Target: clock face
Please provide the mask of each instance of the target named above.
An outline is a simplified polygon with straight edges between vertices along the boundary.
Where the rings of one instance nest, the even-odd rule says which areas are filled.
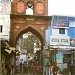
[[[41,15],[42,14],[44,13],[44,4],[42,2],[38,2],[36,6],[36,13]]]
[[[19,13],[23,13],[25,8],[24,5],[25,4],[21,1],[20,0],[17,4],[17,12]]]

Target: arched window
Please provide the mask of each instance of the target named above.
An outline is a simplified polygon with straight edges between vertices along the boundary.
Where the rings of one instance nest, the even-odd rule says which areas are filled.
[[[34,8],[34,2],[32,1],[28,1],[26,5],[26,14],[29,15],[33,15],[33,14],[34,10],[33,12]]]

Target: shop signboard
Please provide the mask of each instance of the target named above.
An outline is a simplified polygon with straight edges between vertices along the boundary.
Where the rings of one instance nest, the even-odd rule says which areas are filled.
[[[59,63],[63,63],[63,54],[59,53],[60,54],[56,54],[56,62]]]
[[[56,54],[56,62],[59,67],[60,67],[61,71],[63,70],[63,54],[59,53],[60,54]]]
[[[67,16],[53,16],[52,21],[52,27],[59,28],[68,28],[69,26],[69,21]]]
[[[60,28],[64,28],[69,27],[69,22],[67,21],[55,20],[57,21],[54,20],[52,24],[52,27]]]

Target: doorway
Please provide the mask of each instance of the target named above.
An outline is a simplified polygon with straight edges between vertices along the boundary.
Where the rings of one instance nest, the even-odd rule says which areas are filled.
[[[43,44],[43,40],[42,42],[43,38],[42,40],[39,38],[40,36],[39,37],[37,33],[39,32],[35,32],[34,34],[34,30],[31,29],[33,28],[29,28],[21,34],[16,41],[16,73],[20,73],[19,72],[21,73],[33,75],[34,74],[41,74],[42,72],[42,66],[43,64],[42,59],[43,61],[42,56],[42,52],[43,48],[42,50]]]

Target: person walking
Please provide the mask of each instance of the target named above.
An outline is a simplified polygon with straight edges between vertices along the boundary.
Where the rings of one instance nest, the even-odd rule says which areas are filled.
[[[9,61],[9,64],[7,66],[7,75],[11,75],[11,72],[12,66]]]
[[[22,62],[20,62],[20,70],[22,73]]]
[[[58,66],[56,65],[58,64],[54,64],[53,69],[53,75],[56,75],[60,73],[60,70]]]

